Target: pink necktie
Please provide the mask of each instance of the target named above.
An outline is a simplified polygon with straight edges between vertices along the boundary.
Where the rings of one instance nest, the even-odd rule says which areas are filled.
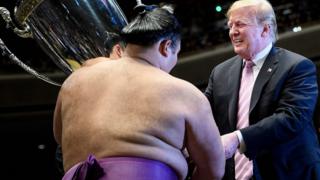
[[[251,96],[254,83],[253,69],[252,68],[255,64],[251,61],[245,61],[245,66],[242,71],[242,75],[239,94],[238,109],[238,115],[237,113],[238,120],[237,125],[237,129],[240,129],[249,126],[249,112]],[[252,161],[248,161],[250,160],[243,154],[240,154],[238,150],[237,151],[235,155],[235,168],[236,180],[246,180],[252,177],[253,173],[253,168]]]

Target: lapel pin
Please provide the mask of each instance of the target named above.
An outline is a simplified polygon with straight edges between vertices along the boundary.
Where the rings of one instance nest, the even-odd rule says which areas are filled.
[[[270,68],[266,71],[268,72],[272,72],[272,69]]]

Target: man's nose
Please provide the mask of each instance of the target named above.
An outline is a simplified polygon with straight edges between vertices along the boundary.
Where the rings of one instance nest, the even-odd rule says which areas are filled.
[[[229,31],[229,35],[232,36],[233,35],[237,35],[239,32],[237,28],[233,26],[231,27],[230,27]]]

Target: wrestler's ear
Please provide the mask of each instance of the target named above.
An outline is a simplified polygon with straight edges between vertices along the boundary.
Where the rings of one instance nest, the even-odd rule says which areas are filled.
[[[117,59],[122,57],[122,49],[120,45],[121,44],[118,44],[114,45],[112,49],[112,53],[110,54],[110,58],[113,59]]]
[[[172,41],[167,39],[166,40],[162,40],[160,43],[159,47],[159,51],[161,54],[162,55],[165,57],[168,57],[169,55],[170,50]]]

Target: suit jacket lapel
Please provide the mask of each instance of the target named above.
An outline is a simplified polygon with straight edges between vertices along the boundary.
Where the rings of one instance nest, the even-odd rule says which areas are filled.
[[[230,126],[232,129],[230,130],[234,130],[236,129],[237,119],[237,115],[238,99],[238,95],[241,77],[242,67],[243,62],[241,57],[237,56],[239,57],[235,58],[235,61],[231,67],[230,67],[228,76],[231,78],[228,78],[228,85],[226,90],[230,92],[228,109],[228,113]]]
[[[270,52],[265,61],[259,73],[254,85],[251,98],[250,109],[250,114],[252,110],[253,110],[257,103],[261,95],[262,90],[264,86],[268,81],[271,77],[272,75],[275,71],[277,66],[275,65],[278,63],[278,59],[276,57],[277,49],[274,47],[273,47]]]

